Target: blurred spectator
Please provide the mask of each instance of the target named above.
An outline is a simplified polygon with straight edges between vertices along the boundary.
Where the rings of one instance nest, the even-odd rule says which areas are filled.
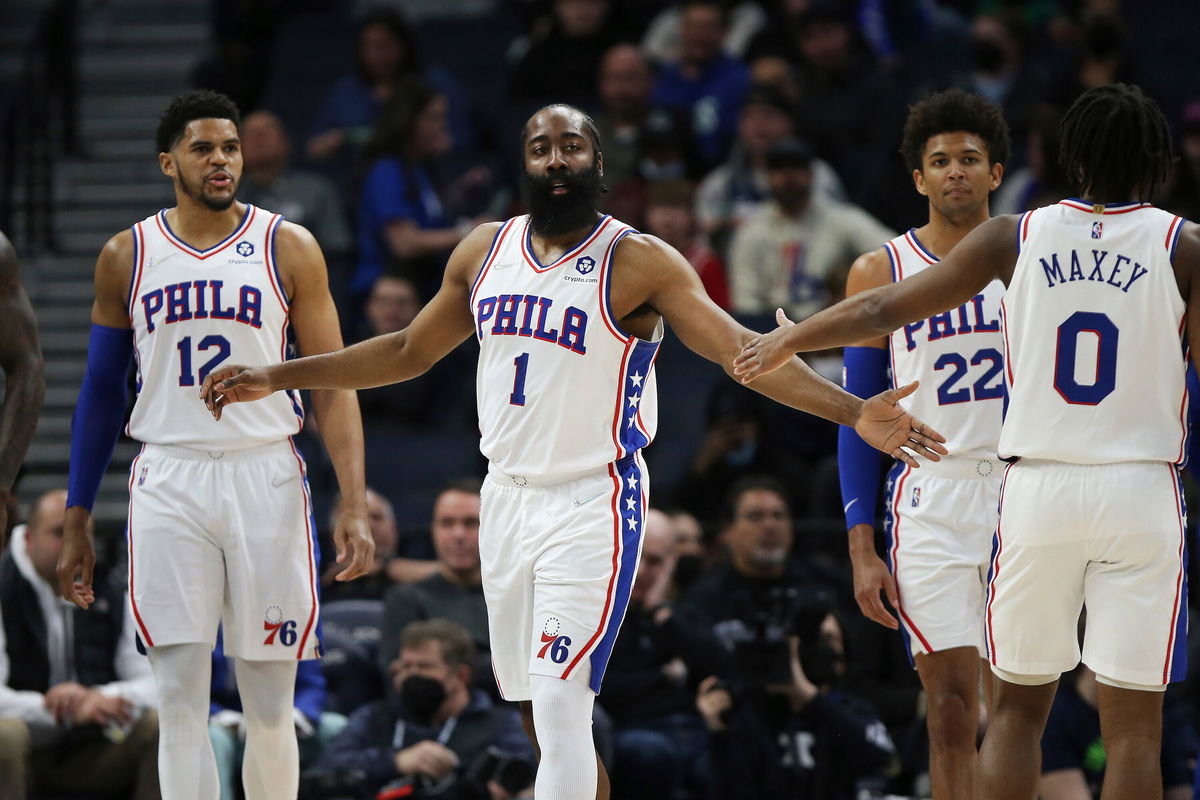
[[[658,237],[681,253],[697,272],[709,297],[723,309],[728,309],[730,304],[724,264],[700,233],[692,209],[694,191],[692,184],[681,181],[666,181],[648,185],[647,189],[644,232]]]
[[[460,418],[469,416],[463,407],[470,405],[470,423],[474,425],[473,391],[468,398],[464,396],[464,388],[468,389],[470,366],[467,356],[473,346],[469,344],[436,364],[426,373],[406,381],[358,391],[359,401],[365,429],[370,430],[425,430],[446,428]],[[409,326],[423,305],[414,282],[408,278],[385,273],[377,278],[371,288],[364,307],[364,318],[353,340],[358,341],[403,330]]]
[[[1200,98],[1189,103],[1184,107],[1179,127],[1180,157],[1175,169],[1171,183],[1160,203],[1161,207],[1190,220],[1200,220]]]
[[[675,544],[676,556],[672,579],[670,599],[677,600],[687,593],[709,564],[710,558],[709,545],[700,522],[690,512],[680,509],[672,509],[667,512],[670,519]]]
[[[405,83],[418,79],[430,85],[446,100],[448,124],[453,133],[452,145],[467,149],[474,139],[465,93],[445,70],[423,64],[416,34],[398,10],[378,7],[362,18],[357,35],[354,72],[341,78],[328,93],[313,123],[305,150],[311,161],[326,161],[339,156],[338,166],[348,172],[386,109],[403,90]]]
[[[403,560],[396,562],[397,576],[407,581],[406,585],[393,587],[386,595],[380,643],[381,667],[386,668],[399,646],[402,631],[412,622],[437,618],[449,619],[469,631],[477,657],[473,669],[477,685],[495,693],[495,683],[490,666],[490,640],[482,585],[478,539],[480,505],[479,480],[462,480],[451,483],[438,494],[433,506],[432,538],[436,561]]]
[[[242,180],[238,188],[238,199],[281,214],[290,221],[307,228],[317,239],[326,257],[345,257],[350,251],[353,244],[337,188],[328,178],[311,172],[292,168],[290,164],[291,144],[279,117],[269,111],[256,111],[243,118],[240,132],[242,145],[244,168]]]
[[[1041,800],[1083,800],[1100,797],[1106,763],[1098,710],[1099,688],[1095,673],[1081,663],[1074,671],[1063,675],[1058,687],[1041,742],[1042,768],[1039,790]],[[1192,800],[1192,767],[1188,761],[1195,756],[1187,751],[1187,745],[1195,742],[1194,721],[1180,719],[1173,711],[1171,701],[1164,704],[1161,764],[1164,800]]]
[[[731,648],[739,640],[761,631],[762,625],[776,621],[796,604],[833,606],[840,578],[830,576],[821,566],[793,557],[794,533],[792,516],[782,483],[773,477],[749,476],[736,482],[728,494],[728,524],[721,535],[730,559],[702,576],[680,602],[680,608],[694,610],[712,624],[717,635]]]
[[[726,250],[734,230],[770,199],[766,165],[766,154],[776,143],[795,135],[793,110],[786,98],[776,89],[766,86],[754,86],[748,92],[738,118],[737,136],[728,159],[705,177],[697,193],[696,212],[702,229],[722,252]],[[830,165],[818,159],[812,161],[814,193],[830,199],[841,200],[846,196],[841,181]]]
[[[681,47],[678,61],[664,65],[658,76],[652,97],[655,105],[670,109],[688,112],[699,152],[705,164],[712,167],[724,157],[737,125],[737,116],[748,85],[749,73],[744,64],[722,52],[722,43],[728,27],[727,12],[719,0],[685,0],[680,3],[681,25]]]
[[[827,0],[814,0],[807,10],[796,18],[791,33],[801,57],[798,76],[801,92],[795,111],[797,135],[812,145],[817,155],[831,165],[845,184],[850,197],[860,203],[872,201],[880,177],[887,174],[903,119],[902,92],[889,75],[877,66],[841,4]]]
[[[1135,67],[1130,49],[1128,30],[1115,13],[1086,13],[1082,25],[1082,47],[1077,57],[1071,63],[1063,79],[1053,94],[1056,103],[1066,109],[1077,96],[1088,89],[1120,82],[1127,83],[1139,83],[1148,94],[1154,95],[1153,88],[1145,84]]]
[[[399,556],[397,527],[391,502],[372,489],[366,488],[368,523],[375,546],[373,565],[368,573],[352,581],[339,581],[335,579],[345,566],[330,560],[321,576],[322,600],[327,601],[351,599],[382,599],[392,584],[389,574],[391,562]],[[331,514],[329,529],[336,530],[336,524],[341,512],[342,504],[340,496]],[[416,550],[416,557],[422,557],[426,554],[423,548]],[[406,550],[414,550],[411,546]]]
[[[212,0],[208,4],[210,15],[210,29],[215,50],[198,61],[193,71],[192,82],[194,87],[214,90],[229,96],[241,110],[256,109],[273,60],[263,56],[272,52],[280,22],[286,18],[286,0]]]
[[[596,120],[603,148],[604,177],[607,185],[614,186],[634,176],[637,172],[640,139],[644,123],[650,110],[650,96],[653,85],[653,73],[635,46],[628,44],[619,44],[605,52],[600,65],[599,92],[603,107]]]
[[[806,506],[809,481],[809,467],[782,446],[781,436],[768,434],[773,420],[779,419],[771,403],[755,392],[739,385],[723,381],[714,385],[706,401],[703,436],[691,457],[687,473],[674,498],[675,502],[704,521],[715,522],[725,514],[728,488],[746,476],[771,475],[780,480],[787,489],[788,505],[802,509]]]
[[[813,192],[812,150],[800,140],[792,139],[779,142],[766,155],[768,182],[773,200],[754,214],[736,231],[730,249],[728,271],[734,311],[745,314],[770,314],[781,307],[793,321],[800,321],[825,307],[830,301],[835,269],[851,263],[857,254],[876,249],[895,234],[857,206],[827,200]]]
[[[682,48],[682,10],[676,5],[663,10],[651,21],[641,42],[641,49],[654,61],[661,63],[679,60]],[[732,57],[741,58],[752,38],[767,22],[767,16],[760,4],[755,2],[725,2],[728,7],[728,25],[722,43],[722,50]]]
[[[223,632],[219,630],[212,658],[212,689],[208,730],[216,760],[221,800],[237,800],[240,796],[242,762],[244,758],[246,730],[243,709],[235,678],[234,659],[223,654]],[[303,660],[297,666],[293,714],[302,770],[315,762],[324,746],[346,726],[346,718],[340,714],[325,711],[326,697],[326,683],[319,660]]]
[[[432,160],[450,150],[451,140],[447,125],[447,104],[444,97],[423,84],[411,84],[399,92],[373,132],[364,154],[368,162],[358,210],[358,239],[359,263],[349,286],[352,296],[364,297],[377,277],[391,264],[416,282],[424,298],[431,297],[440,283],[444,262],[450,251],[473,226],[468,220],[455,226],[446,216],[432,167]]]
[[[470,634],[461,626],[442,618],[411,623],[401,634],[397,656],[390,667],[395,694],[392,699],[369,704],[352,714],[346,729],[327,746],[317,766],[326,773],[357,772],[364,777],[355,796],[373,796],[385,786],[397,792],[390,797],[434,795],[448,799],[531,797],[535,757],[514,708],[495,704],[485,692],[471,688],[476,660]],[[489,756],[521,760],[526,767],[520,786],[500,787],[493,769],[487,769]]]
[[[83,794],[143,800],[160,797],[157,764],[158,727],[156,691],[148,660],[138,653],[123,577],[98,569],[93,583],[96,600],[86,612],[60,598],[56,565],[62,547],[67,491],[55,490],[38,497],[26,525],[16,527],[0,567],[0,800],[23,800],[31,794]]]
[[[615,726],[616,763],[613,794],[624,800],[659,800],[676,797],[683,788],[704,789],[706,783],[701,776],[706,737],[702,722],[692,701],[699,678],[726,671],[724,651],[703,624],[667,602],[678,550],[670,517],[654,508],[648,512],[643,531],[642,552],[622,630],[613,649],[602,700]]]
[[[814,608],[800,610],[800,618],[761,638],[753,644],[754,662],[763,668],[751,681],[729,685],[712,676],[701,683],[696,702],[709,732],[712,796],[756,800],[811,797],[826,800],[852,800],[865,796],[881,796],[887,770],[895,759],[895,748],[885,728],[867,702],[841,688],[841,677],[846,672],[847,654],[842,626],[837,615]]]
[[[526,48],[514,65],[511,76],[513,97],[535,103],[565,102],[580,105],[594,105],[596,98],[596,79],[604,54],[619,38],[611,23],[611,0],[553,0],[550,16],[537,22],[527,40],[517,45]]]
[[[1047,104],[1040,104],[1033,110],[1027,142],[1027,165],[1004,175],[1004,182],[994,194],[990,205],[993,215],[1020,213],[1057,202],[1070,195],[1070,184],[1058,160],[1059,142],[1058,130],[1062,115],[1060,108]]]

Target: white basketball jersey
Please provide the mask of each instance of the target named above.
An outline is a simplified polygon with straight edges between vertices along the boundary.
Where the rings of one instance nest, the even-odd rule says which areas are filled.
[[[1187,396],[1185,378],[1187,353],[1184,328],[1185,306],[1171,265],[1183,219],[1143,203],[1097,206],[1074,199],[1022,214],[1019,223],[1019,253],[1003,307],[1008,359],[1006,377],[1010,399],[1000,441],[1000,455],[1092,464],[1140,460],[1182,462],[1185,454]]]
[[[905,326],[891,333],[888,340],[893,387],[904,386],[919,378],[921,386],[903,402],[910,412],[948,437],[947,447],[954,458],[995,458],[1003,414],[1003,340],[1000,321],[1000,306],[1004,291],[1004,284],[996,279],[963,306]],[[900,281],[925,269],[938,261],[918,240],[913,229],[883,245],[891,263],[894,281]]]
[[[237,229],[223,241],[202,252],[179,239],[171,230],[164,210],[134,225],[135,256],[128,303],[138,370],[138,395],[126,433],[145,443],[183,446],[212,451],[238,450],[281,440],[299,431],[304,416],[298,392],[277,392],[257,402],[237,404],[225,409],[219,422],[213,419],[201,400],[198,391],[208,373],[225,363],[261,367],[288,359],[288,302],[274,262],[274,236],[283,217],[250,205]]]
[[[477,375],[478,412],[481,431],[481,451],[500,471],[539,480],[588,473],[634,453],[651,442],[657,428],[657,396],[653,365],[661,342],[661,324],[652,342],[623,333],[610,311],[609,292],[613,254],[618,242],[633,229],[606,215],[582,241],[548,266],[540,264],[531,247],[528,216],[509,219],[498,231],[471,291],[470,302],[480,348]]]

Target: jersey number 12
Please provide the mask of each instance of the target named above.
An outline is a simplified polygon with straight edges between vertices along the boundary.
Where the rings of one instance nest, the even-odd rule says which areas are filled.
[[[201,351],[205,351],[216,348],[217,352],[200,367],[198,373],[193,374],[192,365],[192,340],[191,336],[182,338],[177,345],[180,356],[180,366],[179,387],[190,387],[202,383],[209,373],[228,358],[231,353],[230,342],[223,336],[214,334],[207,336],[200,340],[196,348]]]

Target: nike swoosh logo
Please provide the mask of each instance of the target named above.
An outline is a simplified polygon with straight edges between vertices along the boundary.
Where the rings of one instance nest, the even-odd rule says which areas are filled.
[[[844,507],[844,513],[848,512],[853,505],[858,502],[858,498],[855,498],[848,503]]]
[[[592,501],[599,497],[605,493],[602,492],[586,498],[577,498],[573,501],[576,506],[581,506]]]
[[[493,265],[493,269],[497,271],[507,269],[514,267],[519,265],[517,263],[509,262],[511,263],[499,264]]]
[[[286,478],[282,479],[278,479],[272,478],[271,483],[272,487],[278,488],[292,481],[297,479],[298,476],[293,475],[293,476]]]

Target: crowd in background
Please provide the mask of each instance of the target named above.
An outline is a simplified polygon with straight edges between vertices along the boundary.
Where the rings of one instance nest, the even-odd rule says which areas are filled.
[[[803,319],[840,298],[853,259],[928,217],[897,149],[907,104],[931,91],[955,86],[979,92],[1005,109],[1015,150],[990,206],[993,214],[1020,212],[1069,195],[1056,159],[1058,119],[1079,91],[1126,80],[1159,97],[1174,127],[1180,161],[1158,204],[1191,219],[1200,218],[1200,107],[1164,87],[1171,78],[1140,69],[1127,10],[1112,0],[759,0],[396,0],[383,4],[215,0],[215,53],[197,68],[195,83],[227,92],[242,105],[245,170],[238,199],[277,211],[314,232],[326,256],[347,342],[404,329],[437,289],[448,254],[473,225],[520,214],[518,129],[530,112],[552,101],[578,105],[596,118],[604,153],[604,210],[684,253],[716,304],[764,329],[778,306]],[[598,704],[594,731],[618,799],[921,797],[928,789],[923,697],[899,635],[863,620],[854,600],[838,502],[834,425],[788,411],[690,361],[673,373],[670,348],[660,364],[665,439],[646,453],[656,477],[638,577]],[[321,536],[325,659],[301,667],[295,716],[311,796],[351,797],[411,781],[425,793],[449,781],[451,797],[520,797],[532,753],[492,678],[477,543],[479,458],[473,396],[475,346],[470,342],[412,382],[359,392],[367,441],[370,521],[377,552],[372,575],[351,583],[335,583],[328,533],[338,512],[331,467],[310,430],[303,435]],[[22,727],[0,722],[0,771],[18,768],[12,754],[81,745],[62,733],[64,720],[106,724],[85,745],[139,797],[151,797],[152,701],[140,693],[146,675],[115,611],[108,644],[43,659],[54,682],[101,689],[36,715],[28,697]],[[1098,792],[1104,769],[1093,676],[1083,666],[1063,679],[1043,744],[1045,772],[1077,771]],[[0,564],[0,610],[48,601],[64,497],[23,498],[30,511]],[[322,95],[284,92],[285,72],[314,54],[285,46],[305,38],[284,24],[295,8],[340,18],[353,35]],[[1189,797],[1200,738],[1198,684],[1191,678],[1167,694],[1163,762],[1168,797]],[[236,798],[241,709],[229,670],[217,649],[210,731],[221,765],[223,800]],[[473,53],[437,46],[459,24],[505,32],[501,58],[463,69]],[[836,381],[840,354],[815,355],[812,366]],[[44,626],[40,647],[63,643],[62,621]],[[8,682],[35,681],[9,658]],[[121,697],[121,714],[102,712],[103,697]]]

